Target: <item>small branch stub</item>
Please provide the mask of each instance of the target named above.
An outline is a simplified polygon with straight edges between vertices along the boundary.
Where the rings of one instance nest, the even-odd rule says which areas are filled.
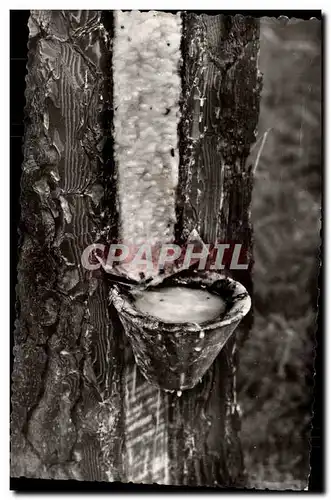
[[[201,323],[164,321],[155,316],[142,311],[137,307],[135,294],[122,290],[116,285],[111,292],[111,299],[118,312],[126,333],[131,343],[136,362],[145,378],[152,384],[162,389],[170,391],[176,390],[180,391],[192,388],[196,385],[211,365],[242,319],[250,309],[251,300],[245,288],[238,282],[214,272],[201,272],[195,271],[165,280],[160,287],[154,287],[158,291],[171,287],[186,287],[199,291],[204,290],[221,298],[225,304],[224,310],[215,318]]]

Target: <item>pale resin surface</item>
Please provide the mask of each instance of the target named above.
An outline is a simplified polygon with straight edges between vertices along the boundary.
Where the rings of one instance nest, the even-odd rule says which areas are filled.
[[[124,241],[134,244],[167,242],[172,241],[175,221],[175,191],[177,187],[179,155],[178,146],[178,123],[180,119],[179,101],[181,90],[180,68],[181,56],[180,46],[181,40],[181,15],[162,12],[117,11],[115,15],[115,37],[113,41],[114,101],[114,121],[115,157],[118,169],[118,184],[121,231],[121,236]]]
[[[217,295],[204,290],[182,287],[168,287],[157,290],[141,292],[135,302],[136,308],[143,312],[156,317],[164,322],[175,323],[201,323],[215,319],[225,311],[225,302]]]

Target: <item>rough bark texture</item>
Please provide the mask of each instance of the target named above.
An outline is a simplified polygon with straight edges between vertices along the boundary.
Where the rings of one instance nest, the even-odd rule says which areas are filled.
[[[94,242],[108,243],[117,238],[118,218],[116,207],[116,173],[112,158],[112,134],[111,14],[91,11],[38,11],[31,14],[27,90],[25,157],[22,178],[20,259],[18,273],[18,318],[15,338],[12,401],[12,476],[155,482],[176,484],[238,486],[244,483],[244,470],[237,432],[239,423],[235,390],[236,348],[234,340],[229,341],[199,384],[179,397],[155,389],[143,379],[133,360],[132,353],[115,310],[107,301],[109,287],[100,271],[87,272],[81,267],[80,258],[85,247]],[[194,227],[207,244],[217,240],[242,242],[252,263],[249,212],[252,183],[251,167],[246,162],[257,122],[260,85],[257,69],[259,24],[251,18],[184,14],[183,85],[178,201],[176,239],[183,242]],[[251,292],[251,280],[249,271],[232,274]]]
[[[257,61],[259,45],[259,22],[251,18],[187,13],[184,17],[184,33],[182,46],[184,62],[182,73],[183,82],[181,134],[181,161],[179,174],[177,240],[185,241],[192,229],[197,229],[205,244],[217,241],[242,243],[247,253],[249,270],[230,273],[233,277],[242,283],[252,295],[252,285],[250,273],[252,261],[250,215],[249,211],[252,186],[251,165],[245,165],[251,145],[254,141],[258,117],[261,80],[257,68]],[[238,434],[239,418],[236,400],[236,339],[232,337],[198,386],[185,392],[178,401],[175,396],[170,396],[170,440],[172,453],[171,458],[177,464],[173,471],[173,480],[180,484],[201,485],[240,486],[245,483],[244,467]],[[248,333],[250,318],[243,326],[241,335]]]
[[[18,297],[18,318],[15,338],[12,401],[12,451],[11,476],[112,480],[120,477],[121,464],[119,443],[122,402],[120,375],[122,365],[120,348],[121,326],[115,319],[111,322],[112,310],[108,309],[106,284],[101,274],[91,273],[82,268],[80,258],[86,246],[109,235],[117,215],[106,210],[107,202],[107,190],[113,174],[112,166],[103,156],[111,149],[107,143],[107,114],[111,98],[108,58],[109,34],[101,21],[101,13],[93,11],[32,11],[29,23],[30,32],[26,103],[26,135],[21,190],[22,219],[20,229],[21,238],[17,293]]]

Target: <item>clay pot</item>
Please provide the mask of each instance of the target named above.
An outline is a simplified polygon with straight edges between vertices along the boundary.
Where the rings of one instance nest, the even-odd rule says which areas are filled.
[[[142,312],[135,307],[134,295],[115,286],[111,292],[111,299],[118,312],[126,333],[130,340],[137,365],[147,380],[152,384],[166,390],[175,390],[180,391],[194,387],[209,368],[242,319],[248,312],[251,306],[251,300],[245,288],[238,282],[214,272],[205,272],[195,271],[187,275],[165,280],[158,288],[166,286],[187,286],[191,288],[200,288],[219,295],[225,301],[226,307],[225,311],[216,319],[202,323],[167,323],[155,317]]]

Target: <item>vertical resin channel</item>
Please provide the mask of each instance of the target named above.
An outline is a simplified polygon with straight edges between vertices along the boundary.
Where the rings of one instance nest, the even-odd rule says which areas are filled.
[[[173,240],[175,217],[175,191],[177,186],[179,157],[178,150],[178,134],[180,86],[179,68],[181,59],[180,47],[181,37],[181,16],[160,12],[132,12],[116,12],[113,64],[114,68],[114,109],[115,155],[119,175],[118,188],[120,207],[121,233],[122,239],[134,244],[168,242]]]
[[[179,101],[181,93],[180,67],[181,63],[181,17],[168,12],[115,12],[113,56],[114,106],[114,143],[115,159],[118,175],[118,193],[120,223],[119,238],[131,245],[149,244],[154,245],[173,241],[176,218],[176,192],[178,180],[179,153],[178,148]],[[135,482],[169,484],[169,472],[167,422],[167,397],[165,393],[149,384],[142,376],[133,359],[131,348],[127,345],[127,364],[123,382],[125,389],[124,413],[125,443],[125,468],[126,480]]]

